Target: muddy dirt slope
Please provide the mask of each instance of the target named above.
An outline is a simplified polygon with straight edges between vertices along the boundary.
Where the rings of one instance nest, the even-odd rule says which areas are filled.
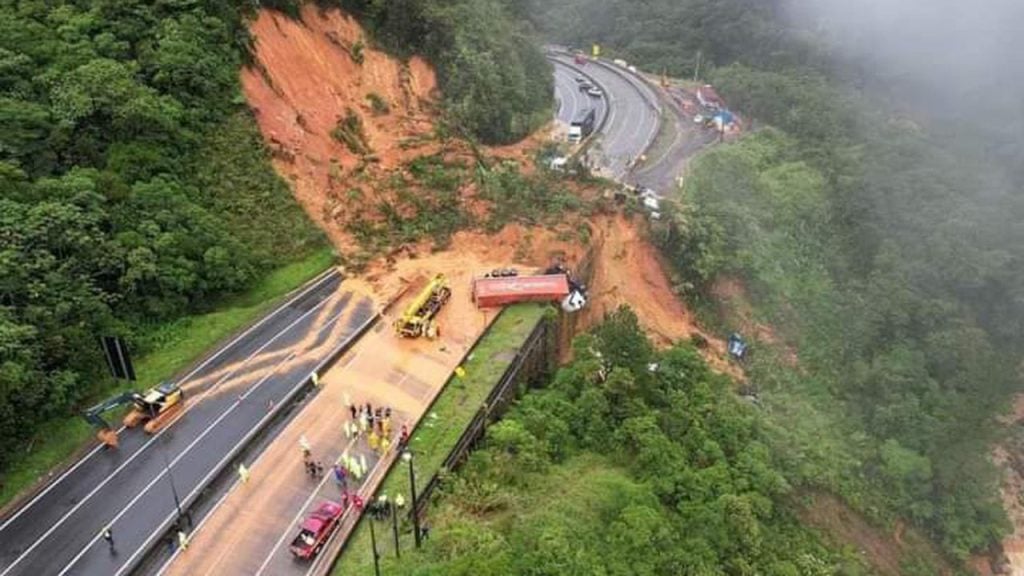
[[[367,35],[354,19],[337,10],[320,10],[308,2],[302,9],[301,20],[294,20],[278,12],[263,9],[249,27],[255,41],[254,64],[241,72],[242,87],[264,137],[273,151],[275,168],[291,182],[293,191],[312,218],[324,228],[338,246],[348,242],[337,227],[325,225],[329,217],[328,198],[343,195],[344,183],[362,165],[372,163],[383,168],[392,167],[409,158],[426,153],[418,147],[423,136],[432,132],[437,83],[433,69],[421,58],[414,57],[405,63],[369,47]],[[362,135],[356,138],[364,149],[356,151],[331,133],[348,117]]]

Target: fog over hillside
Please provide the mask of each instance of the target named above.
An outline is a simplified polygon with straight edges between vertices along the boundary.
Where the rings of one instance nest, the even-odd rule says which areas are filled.
[[[941,135],[944,122],[966,123],[991,140],[970,143],[994,154],[1008,164],[1018,186],[1024,181],[1020,163],[1024,155],[1024,47],[1024,3],[1017,0],[992,0],[976,3],[955,2],[950,0],[788,0],[783,11],[791,24],[815,31],[839,59],[860,68],[868,88],[883,89],[908,101],[908,105],[930,113],[936,122],[933,126]]]

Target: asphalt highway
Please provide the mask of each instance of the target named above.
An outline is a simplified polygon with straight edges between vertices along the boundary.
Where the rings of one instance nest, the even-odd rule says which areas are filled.
[[[559,121],[569,124],[579,113],[590,108],[596,108],[595,126],[599,124],[607,113],[607,104],[604,98],[593,97],[580,90],[576,78],[584,77],[579,71],[553,59],[556,98],[559,104],[556,116]]]
[[[594,62],[581,66],[574,65],[571,58],[554,54],[548,55],[555,64],[555,78],[556,94],[562,104],[558,114],[560,121],[573,110],[573,100],[569,93],[576,89],[573,78],[582,72],[594,80],[604,93],[602,100],[608,114],[608,118],[595,144],[588,153],[606,170],[612,179],[620,181],[626,180],[630,170],[630,164],[646,151],[658,132],[660,114],[653,103],[657,101],[656,96],[636,78],[631,79],[628,71],[615,70],[613,66]]]
[[[121,431],[119,449],[94,449],[0,524],[0,576],[81,574],[109,576],[127,573],[143,551],[176,517],[176,500],[187,503],[203,489],[232,450],[269,417],[273,407],[306,382],[314,368],[341,343],[351,339],[376,315],[371,298],[345,290],[336,271],[324,275],[180,379],[186,398],[185,410],[176,421],[153,436],[138,429]],[[112,550],[100,535],[109,526],[113,533]]]

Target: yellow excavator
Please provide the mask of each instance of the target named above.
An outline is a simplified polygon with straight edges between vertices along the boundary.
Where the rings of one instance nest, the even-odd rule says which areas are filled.
[[[446,302],[450,299],[451,291],[447,280],[443,274],[437,274],[406,308],[400,317],[396,320],[394,325],[396,333],[403,337],[413,338],[424,336],[430,339],[436,338],[440,332],[435,318]]]
[[[132,428],[144,423],[145,432],[152,434],[168,423],[184,406],[184,393],[177,383],[164,382],[142,394],[135,392],[127,392],[106,400],[83,412],[82,416],[91,424],[98,428],[97,437],[104,445],[117,448],[118,442],[117,433],[103,417],[104,413],[120,406],[131,404],[132,408],[124,417],[122,421],[125,427]]]

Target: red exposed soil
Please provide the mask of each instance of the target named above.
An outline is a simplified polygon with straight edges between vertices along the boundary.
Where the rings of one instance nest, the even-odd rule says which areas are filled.
[[[754,310],[749,301],[745,287],[739,279],[722,275],[715,282],[711,289],[711,293],[715,301],[719,303],[720,310],[738,324],[741,333],[755,338],[760,341],[770,345],[775,345],[779,343],[779,339],[771,327],[754,320]],[[796,368],[799,364],[799,359],[795,349],[785,345],[780,347],[786,364]]]
[[[402,258],[388,258],[375,261],[364,276],[374,287],[378,293],[392,294],[402,285],[429,274],[445,273],[453,283],[464,283],[468,285],[472,278],[499,267],[517,266],[524,274],[548,267],[553,261],[564,261],[571,269],[579,262],[585,250],[579,243],[558,239],[558,234],[552,230],[540,228],[535,229],[513,224],[506,227],[497,234],[490,235],[473,231],[463,231],[455,234],[448,249],[431,253],[427,243],[403,250]]]
[[[637,315],[641,325],[657,346],[664,348],[697,335],[702,336],[708,343],[704,356],[714,368],[742,380],[742,373],[738,367],[726,360],[726,343],[701,330],[674,290],[658,251],[641,234],[635,221],[619,215],[602,217],[593,222],[597,232],[594,272],[590,290],[590,302],[585,312],[584,326],[596,324],[606,314],[625,304],[630,306]]]
[[[1003,470],[1004,477],[1000,492],[1004,508],[1013,526],[1013,531],[1001,543],[1002,550],[987,556],[978,556],[972,559],[972,565],[978,574],[1011,574],[1015,576],[1024,574],[1024,446],[1010,439],[993,449],[992,458],[995,464]],[[1019,426],[1024,420],[1024,394],[1015,396],[1011,413],[1000,419],[1001,423],[1007,426]]]
[[[368,47],[362,48],[363,63],[356,62],[354,45],[367,42],[366,35],[355,20],[335,9],[321,11],[309,2],[302,7],[301,21],[293,20],[277,12],[263,9],[249,27],[255,41],[254,65],[241,71],[241,84],[264,137],[273,151],[275,168],[292,182],[293,191],[313,219],[322,225],[337,246],[350,246],[350,240],[338,227],[326,225],[331,216],[330,198],[342,192],[347,176],[365,161],[330,134],[349,110],[360,117],[373,160],[382,168],[393,168],[404,160],[427,153],[424,137],[432,132],[433,105],[436,81],[433,69],[418,56],[405,63]],[[368,96],[375,93],[389,105],[390,112],[375,114]]]
[[[255,40],[255,65],[242,71],[242,85],[264,137],[273,151],[275,168],[290,181],[297,199],[328,234],[336,246],[347,253],[358,248],[344,227],[354,213],[367,214],[387,192],[380,183],[411,158],[439,152],[468,158],[467,146],[456,142],[442,146],[431,137],[437,81],[429,65],[415,57],[406,64],[370,48],[362,48],[363,63],[356,62],[353,47],[366,37],[356,21],[338,10],[320,10],[307,3],[298,22],[276,12],[263,10],[249,28]],[[675,293],[654,247],[648,244],[633,221],[617,216],[597,218],[590,223],[596,249],[590,308],[580,324],[584,329],[623,303],[631,306],[654,341],[661,348],[700,333],[709,342],[705,354],[718,370],[741,376],[737,368],[725,360],[725,344],[702,333]],[[371,264],[365,277],[379,294],[390,294],[422,276],[425,269],[447,273],[456,283],[499,266],[545,267],[558,258],[573,269],[586,250],[573,232],[585,224],[578,219],[564,223],[558,232],[512,225],[493,236],[470,231],[456,234],[447,250],[431,253],[429,244],[404,247]],[[355,154],[330,134],[350,109],[361,118],[373,159]],[[526,171],[532,170],[532,151],[548,139],[549,127],[514,145],[486,149],[489,156],[518,162]],[[391,106],[388,114],[375,114],[366,95],[378,94]],[[461,190],[470,211],[484,213],[488,207],[476,205],[471,184]],[[596,193],[592,190],[576,190],[583,196]],[[361,194],[348,196],[352,188],[358,188]]]
[[[925,538],[899,522],[891,534],[877,528],[835,496],[825,493],[809,492],[798,496],[795,508],[798,516],[802,522],[820,530],[830,539],[839,544],[853,546],[871,566],[875,572],[884,576],[901,576],[901,562],[909,555],[925,556],[938,563],[939,557]],[[937,572],[942,575],[952,574],[951,567],[942,565]]]

